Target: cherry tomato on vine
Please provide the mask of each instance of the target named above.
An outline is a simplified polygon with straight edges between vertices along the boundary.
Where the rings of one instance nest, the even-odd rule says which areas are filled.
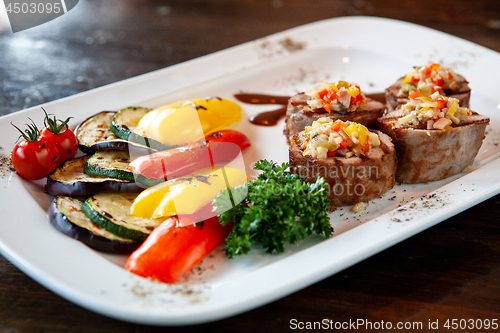
[[[41,137],[46,138],[55,144],[59,152],[59,159],[57,164],[59,165],[68,159],[74,157],[77,152],[78,148],[78,142],[75,135],[71,129],[69,129],[68,122],[71,118],[71,116],[64,121],[56,119],[55,116],[52,118],[50,118],[46,111],[42,108],[45,113],[44,123],[45,127],[40,133]],[[60,123],[58,125],[58,120]]]
[[[225,129],[209,134],[205,136],[205,141],[212,142],[227,142],[236,144],[240,147],[241,151],[250,146],[251,144],[249,140],[246,135],[238,131],[229,129]]]
[[[55,144],[48,139],[40,136],[39,130],[32,120],[32,124],[28,124],[28,129],[26,129],[24,134],[16,125],[12,124],[21,134],[25,138],[16,144],[12,153],[12,162],[13,166],[19,175],[25,179],[34,180],[40,179],[45,177],[49,174],[54,171],[58,164],[59,158],[59,151]]]

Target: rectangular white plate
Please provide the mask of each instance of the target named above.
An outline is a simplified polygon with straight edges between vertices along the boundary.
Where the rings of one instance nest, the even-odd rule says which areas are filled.
[[[52,198],[43,193],[43,182],[29,183],[12,174],[0,180],[0,210],[2,217],[0,224],[0,253],[28,275],[56,293],[81,306],[108,316],[132,322],[166,325],[194,324],[220,319],[260,306],[312,284],[395,244],[500,192],[499,153],[500,131],[499,98],[500,55],[485,48],[449,35],[412,24],[379,18],[350,17],[326,20],[296,28],[191,61],[46,104],[45,109],[63,119],[73,115],[72,126],[100,110],[118,110],[132,105],[154,107],[176,100],[217,95],[229,98],[240,91],[291,95],[316,85],[319,81],[343,79],[359,83],[366,93],[380,92],[406,73],[412,66],[440,62],[466,76],[473,91],[471,102],[472,109],[492,118],[487,135],[476,161],[477,171],[428,184],[398,185],[384,197],[370,202],[368,210],[360,214],[353,214],[348,207],[338,210],[330,216],[336,235],[326,241],[318,236],[289,247],[285,254],[267,255],[259,249],[244,257],[228,260],[219,248],[186,278],[176,285],[161,284],[134,276],[121,268],[126,257],[101,254],[58,232],[47,223],[45,212]],[[243,155],[248,166],[262,158],[283,162],[288,160],[287,147],[282,133],[283,123],[273,127],[253,126],[245,119],[234,127],[249,135],[253,146]],[[43,112],[37,107],[0,118],[1,146],[6,154],[12,149],[18,134],[9,122],[21,125],[30,117],[40,124]],[[241,104],[246,117],[271,107]],[[430,193],[437,195],[422,198]]]

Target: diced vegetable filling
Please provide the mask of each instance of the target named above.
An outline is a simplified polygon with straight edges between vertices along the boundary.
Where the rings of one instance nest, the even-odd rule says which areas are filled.
[[[422,92],[415,92],[409,95],[410,101],[401,107],[405,115],[397,120],[400,124],[430,130],[437,130],[448,129],[455,125],[459,125],[466,120],[468,115],[471,115],[471,111],[465,107],[460,107],[457,99],[444,96],[436,92],[428,97],[423,96]]]
[[[357,110],[361,110],[366,103],[365,96],[358,85],[344,81],[338,81],[335,83],[331,83],[324,81],[315,88],[310,89],[306,94],[312,98],[306,102],[312,109],[324,109],[327,113],[338,112],[353,112]]]
[[[406,76],[403,81],[403,83],[399,92],[399,97],[405,97],[414,92],[419,91],[426,97],[428,97],[436,92],[443,94],[444,90],[450,90],[455,91],[460,89],[457,75],[447,68],[435,63],[433,63],[427,66],[423,66],[412,69]]]
[[[305,130],[299,134],[300,149],[303,151],[303,155],[319,159],[323,159],[337,155],[347,157],[365,155],[371,148],[380,146],[379,138],[377,134],[368,130],[364,125],[348,121],[345,122],[340,120],[334,121],[326,116],[313,122],[312,126],[306,126]]]

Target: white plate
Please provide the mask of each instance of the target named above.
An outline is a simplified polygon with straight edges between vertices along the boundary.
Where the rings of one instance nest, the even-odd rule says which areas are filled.
[[[72,125],[101,110],[116,110],[132,105],[153,107],[179,99],[217,95],[231,98],[233,94],[242,91],[289,95],[309,88],[324,79],[334,80],[341,79],[358,82],[367,93],[381,91],[407,72],[414,65],[441,62],[467,77],[473,90],[471,104],[473,109],[492,118],[487,135],[476,161],[477,171],[442,181],[425,184],[397,186],[383,198],[372,201],[364,214],[353,214],[347,207],[330,215],[336,236],[324,241],[319,237],[313,237],[298,245],[290,246],[285,254],[269,256],[257,248],[251,255],[227,261],[220,248],[187,278],[175,285],[157,283],[134,276],[123,269],[124,256],[103,255],[60,233],[48,224],[45,213],[52,197],[43,193],[42,186],[24,181],[14,174],[0,180],[1,201],[0,248],[2,254],[32,278],[61,296],[81,306],[105,315],[127,321],[150,324],[171,325],[202,323],[234,315],[280,298],[338,272],[498,193],[500,189],[499,130],[500,78],[500,55],[485,48],[449,35],[412,24],[379,18],[351,17],[327,20],[296,28],[191,61],[60,100],[45,105],[46,109],[60,118],[73,116]],[[248,164],[264,157],[280,162],[287,161],[287,148],[282,132],[282,123],[273,127],[254,126],[244,120],[235,127],[248,135],[254,145],[243,155]],[[40,125],[42,118],[41,108],[33,108],[0,118],[1,145],[8,154],[18,134],[9,122],[22,126],[30,116]],[[245,117],[263,110],[270,110],[269,106],[244,105]],[[418,198],[429,193],[436,193],[434,197]]]

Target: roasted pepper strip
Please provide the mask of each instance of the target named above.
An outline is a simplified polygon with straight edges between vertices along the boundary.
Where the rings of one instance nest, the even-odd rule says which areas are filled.
[[[137,275],[167,283],[174,283],[178,280],[208,255],[221,241],[227,237],[231,229],[230,225],[223,227],[216,216],[199,223],[186,226],[179,226],[179,221],[178,217],[172,217],[168,219],[155,229],[153,231],[144,242],[128,259],[125,266],[127,270]]]
[[[197,142],[187,145],[138,157],[129,164],[128,170],[136,174],[149,178],[166,180],[193,174],[197,171],[208,168],[227,164],[237,157],[240,152],[250,145],[248,138],[242,133],[234,130],[222,130],[206,136],[205,141]]]
[[[182,145],[200,140],[207,134],[213,132],[223,129],[239,121],[242,117],[241,108],[235,103],[227,99],[216,97],[210,97],[212,98],[187,100],[174,103],[155,109],[147,113],[139,122],[138,129],[143,131],[148,136],[167,145]]]
[[[151,218],[167,217],[182,214],[192,214],[208,203],[213,201],[214,197],[227,187],[235,187],[244,184],[247,180],[247,176],[243,170],[235,167],[223,167],[212,172],[185,178],[178,178],[167,181],[144,190],[137,197],[132,204],[130,213],[138,217]]]

